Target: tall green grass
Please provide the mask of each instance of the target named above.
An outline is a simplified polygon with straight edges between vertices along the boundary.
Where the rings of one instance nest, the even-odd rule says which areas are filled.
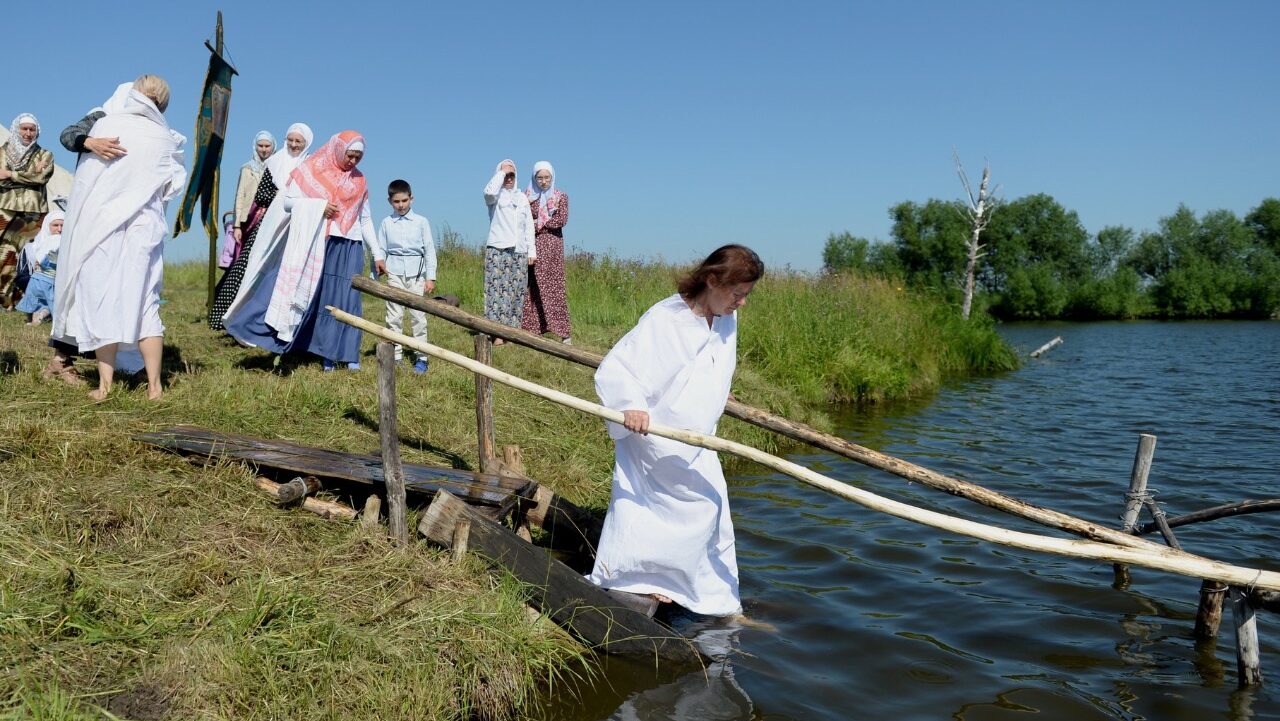
[[[292,362],[274,372],[267,354],[230,343],[204,326],[205,270],[187,263],[165,273],[165,400],[151,405],[135,382],[122,382],[105,403],[89,404],[83,390],[41,380],[48,326],[28,327],[17,314],[0,314],[0,533],[0,707],[0,716],[45,719],[159,718],[199,719],[512,718],[530,708],[537,688],[561,688],[567,675],[590,672],[579,647],[554,625],[526,613],[523,588],[471,561],[458,566],[422,543],[395,549],[379,533],[275,507],[253,488],[253,471],[238,464],[200,465],[130,440],[137,433],[181,422],[367,454],[378,449],[376,383],[371,361],[362,372],[322,373],[316,362]],[[827,401],[885,400],[929,391],[945,375],[1007,367],[1012,357],[988,326],[961,323],[950,308],[879,282],[775,273],[768,274],[741,315],[737,397],[824,427]],[[503,387],[494,388],[498,442],[520,444],[530,474],[578,503],[602,509],[607,499],[613,451],[599,421]],[[577,345],[606,350],[654,302],[669,294],[682,267],[579,255],[569,259],[569,293]],[[399,376],[399,427],[405,461],[475,468],[474,377],[438,361],[426,377],[404,372]],[[593,399],[591,371],[509,344],[495,350],[496,366],[543,384]],[[458,294],[465,309],[480,309],[481,267],[477,251],[451,244],[441,254],[438,292]],[[431,341],[466,354],[473,346],[469,334],[433,318]],[[724,435],[769,449],[778,439],[736,421],[723,426]],[[363,315],[380,321],[384,305],[369,299]],[[92,363],[79,366],[93,380]]]

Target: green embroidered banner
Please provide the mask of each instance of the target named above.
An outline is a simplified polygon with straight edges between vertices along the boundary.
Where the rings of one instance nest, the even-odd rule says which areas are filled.
[[[216,34],[217,48],[205,43],[211,53],[209,68],[204,84],[200,107],[196,122],[193,163],[187,188],[175,220],[174,237],[189,229],[197,198],[201,201],[200,217],[210,240],[209,304],[213,303],[214,269],[217,263],[221,233],[218,208],[219,198],[220,164],[224,143],[231,93],[231,79],[238,72],[222,56],[223,49],[221,12],[219,12]]]

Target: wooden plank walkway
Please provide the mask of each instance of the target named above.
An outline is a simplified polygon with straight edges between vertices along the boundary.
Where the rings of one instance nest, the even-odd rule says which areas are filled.
[[[370,485],[384,485],[381,455],[362,455],[345,453],[288,442],[215,431],[192,426],[175,426],[135,436],[135,440],[180,453],[200,455],[221,460],[239,460],[275,469]],[[529,496],[536,484],[530,480],[420,464],[403,464],[406,493],[430,496],[442,488],[471,504],[510,510],[520,497]]]

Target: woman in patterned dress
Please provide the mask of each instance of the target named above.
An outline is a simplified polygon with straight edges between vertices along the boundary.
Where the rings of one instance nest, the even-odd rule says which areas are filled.
[[[24,112],[16,117],[10,127],[10,136],[0,149],[0,308],[11,309],[20,296],[15,281],[19,254],[27,242],[34,238],[41,228],[41,222],[48,209],[46,186],[55,171],[52,153],[38,145],[40,126],[35,116]]]
[[[526,191],[535,225],[535,242],[537,263],[529,268],[528,289],[525,296],[521,328],[539,335],[552,332],[567,344],[571,344],[571,327],[566,292],[563,228],[568,221],[569,205],[568,195],[555,187],[555,170],[547,160],[535,163],[533,178]]]
[[[311,129],[304,122],[291,125],[286,133],[285,147],[276,152],[267,159],[246,221],[241,225],[242,243],[240,253],[221,278],[215,290],[214,301],[207,322],[212,330],[224,330],[223,318],[238,294],[258,231],[262,219],[279,192],[288,182],[291,173],[307,156],[314,137]]]
[[[534,244],[533,221],[527,196],[516,188],[516,168],[513,161],[507,159],[499,163],[494,174],[485,187],[483,193],[490,217],[490,226],[485,249],[484,282],[484,312],[488,319],[516,328],[520,327],[523,301],[528,279],[528,267],[537,263],[537,250]],[[493,345],[500,345],[503,341],[497,338]]]

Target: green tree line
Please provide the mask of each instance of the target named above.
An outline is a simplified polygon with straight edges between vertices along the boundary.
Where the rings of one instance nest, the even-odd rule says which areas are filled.
[[[1002,319],[1223,318],[1255,318],[1280,316],[1280,198],[1267,198],[1242,219],[1228,209],[1211,211],[1198,216],[1184,205],[1159,221],[1158,230],[1139,232],[1124,226],[1107,226],[1091,236],[1076,215],[1047,194],[1034,194],[997,205],[981,237],[985,253],[978,266],[975,305]],[[971,231],[963,202],[931,199],[923,203],[907,201],[890,208],[892,241],[875,243],[845,232],[828,236],[823,253],[824,269],[829,272],[860,272],[895,278],[940,292],[959,303],[966,257],[966,241]]]

